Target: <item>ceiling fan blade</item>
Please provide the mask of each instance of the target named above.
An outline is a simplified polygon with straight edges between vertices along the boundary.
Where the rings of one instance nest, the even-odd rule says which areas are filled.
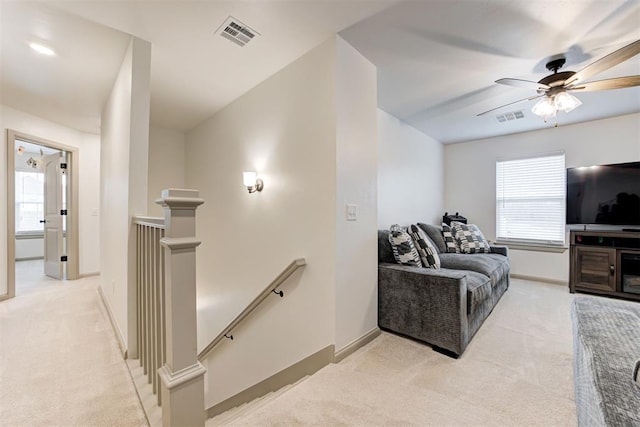
[[[565,82],[565,86],[578,82],[583,81],[594,75],[606,70],[640,53],[640,40],[637,40],[588,65],[576,73]]]
[[[477,116],[481,116],[499,109],[522,102],[532,100],[545,96],[545,94],[541,94],[543,95],[539,95],[522,99],[491,109],[478,114],[477,115]]]
[[[551,88],[547,85],[543,84],[537,82],[519,79],[509,78],[501,78],[503,79],[496,80],[495,83],[511,86],[529,89],[538,90],[545,90]]]
[[[640,75],[635,76],[631,76],[615,78],[578,84],[571,87],[567,87],[567,90],[574,91],[594,91],[616,89],[638,86],[640,86]]]

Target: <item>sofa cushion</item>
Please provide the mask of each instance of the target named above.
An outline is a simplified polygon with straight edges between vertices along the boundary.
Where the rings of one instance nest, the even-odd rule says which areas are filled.
[[[389,239],[395,260],[398,264],[409,265],[420,267],[422,266],[421,260],[412,238],[406,230],[397,225],[392,225],[390,229]]]
[[[461,253],[457,242],[453,235],[451,227],[445,223],[442,223],[442,228],[443,238],[445,242],[446,246],[446,253]]]
[[[458,245],[460,252],[469,254],[482,253],[490,253],[490,245],[478,227],[474,224],[465,224],[454,221],[451,224],[452,234]]]
[[[443,268],[459,270],[468,270],[483,274],[491,279],[492,286],[495,286],[504,276],[509,274],[509,265],[508,258],[497,254],[440,254],[441,266]]]
[[[418,226],[424,230],[427,235],[431,240],[434,244],[439,253],[447,253],[447,247],[443,235],[442,230],[440,227],[430,224],[418,223]]]
[[[487,299],[493,292],[491,281],[487,276],[473,271],[466,271],[467,291],[467,313],[471,315],[479,305]]]
[[[429,268],[437,269],[440,268],[440,260],[438,256],[437,250],[434,245],[424,231],[416,225],[411,225],[407,228],[413,240],[419,255],[423,266]]]

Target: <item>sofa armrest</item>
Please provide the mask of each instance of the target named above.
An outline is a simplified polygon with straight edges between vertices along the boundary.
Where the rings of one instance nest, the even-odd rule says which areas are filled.
[[[380,327],[438,346],[459,355],[463,352],[468,342],[467,297],[466,275],[462,272],[443,269],[439,270],[391,264],[379,264],[378,273],[378,322]]]
[[[502,255],[506,257],[508,257],[508,248],[507,246],[497,245],[491,245],[490,248],[490,253],[494,253]]]

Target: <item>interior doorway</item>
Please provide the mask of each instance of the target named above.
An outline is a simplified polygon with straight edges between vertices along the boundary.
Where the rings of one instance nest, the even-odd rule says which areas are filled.
[[[14,297],[16,293],[16,262],[20,262],[19,272],[25,273],[25,269],[29,268],[28,278],[38,274],[34,269],[39,269],[42,278],[47,276],[51,279],[68,279],[73,280],[79,278],[78,197],[78,183],[74,173],[77,169],[78,149],[60,143],[10,130],[7,135],[7,293],[0,296],[0,300]]]

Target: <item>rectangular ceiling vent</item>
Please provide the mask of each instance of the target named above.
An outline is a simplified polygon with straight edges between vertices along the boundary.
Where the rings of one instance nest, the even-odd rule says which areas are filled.
[[[511,112],[496,116],[498,122],[503,123],[508,122],[506,121],[511,121],[524,118],[524,114],[523,110],[520,110]]]
[[[259,36],[260,34],[230,15],[221,26],[216,31],[219,35],[237,44],[242,47],[254,39],[255,36]]]

